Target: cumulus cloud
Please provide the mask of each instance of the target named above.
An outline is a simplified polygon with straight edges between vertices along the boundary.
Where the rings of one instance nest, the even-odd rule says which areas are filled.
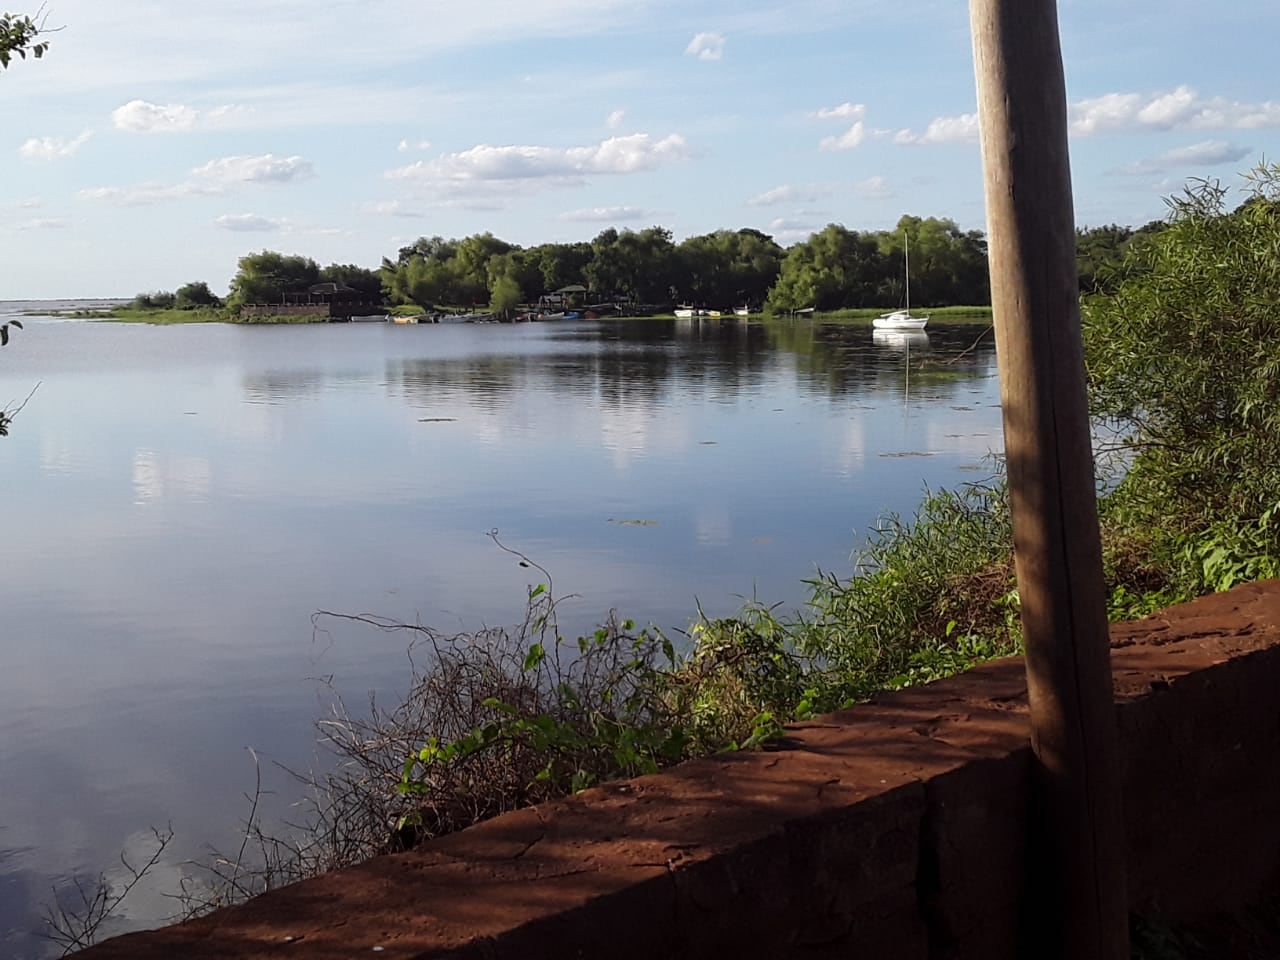
[[[858,120],[844,133],[838,136],[829,136],[820,140],[819,147],[825,151],[840,151],[853,149],[859,146],[866,140],[867,130],[863,121]]]
[[[1215,130],[1280,128],[1280,101],[1244,102],[1221,97],[1204,97],[1191,87],[1183,85],[1169,91],[1153,93],[1113,92],[1077,101],[1069,105],[1070,133],[1082,137],[1113,132],[1159,132],[1175,130]],[[924,144],[966,142],[977,142],[979,133],[977,113],[935,118],[924,132],[903,129],[893,139],[900,144]]]
[[[907,129],[899,130],[894,137],[894,142],[900,144],[976,143],[979,139],[979,121],[976,112],[947,117],[939,117],[932,120],[924,132],[920,133]]]
[[[1206,98],[1186,85],[1157,94],[1111,93],[1077,102],[1070,107],[1072,133],[1085,136],[1114,130],[1231,129],[1254,129],[1280,127],[1280,102],[1247,103],[1220,97]]]
[[[26,221],[18,225],[18,229],[23,231],[36,230],[52,230],[65,229],[70,227],[70,221],[65,218],[58,218],[37,218]]]
[[[1226,141],[1216,140],[1207,140],[1201,142],[1169,150],[1159,156],[1143,160],[1118,168],[1115,173],[1147,176],[1176,169],[1213,166],[1238,161],[1252,153],[1252,147],[1235,145]]]
[[[383,216],[391,216],[409,218],[419,218],[425,216],[425,212],[406,206],[401,200],[390,200],[388,201],[370,201],[361,205],[360,209],[361,213]]]
[[[195,126],[199,113],[193,108],[180,104],[161,105],[139,99],[135,99],[119,107],[112,112],[112,120],[115,127],[124,131],[145,133],[158,132],[174,132],[190,130]]]
[[[725,37],[717,32],[700,32],[693,37],[686,49],[685,53],[704,61],[718,61],[723,58],[726,41]]]
[[[609,113],[606,119],[606,126],[610,129],[616,129],[620,128],[625,117],[626,110],[620,109],[615,109]]]
[[[564,148],[560,147],[510,145],[506,146],[479,145],[464,151],[444,155],[432,161],[421,161],[389,171],[387,178],[441,184],[510,184],[533,181],[579,182],[590,175],[620,175],[651,171],[688,155],[687,142],[676,133],[655,141],[648,133],[609,138],[597,144]]]
[[[19,149],[20,155],[25,159],[35,161],[51,161],[73,156],[93,135],[91,130],[86,130],[70,141],[54,137],[32,138],[24,142]]]
[[[635,221],[649,218],[651,214],[643,208],[622,205],[624,206],[607,206],[582,209],[566,212],[560,215],[560,219],[568,221],[589,222],[612,222]]]
[[[399,152],[422,151],[428,150],[432,145],[430,141],[424,139],[412,140],[406,138],[400,141],[397,148]]]
[[[795,218],[787,218],[781,217],[770,221],[769,230],[779,242],[789,243],[807,239],[814,233],[821,229],[820,225],[812,221]]]
[[[194,175],[225,183],[244,182],[271,183],[283,183],[315,176],[312,164],[301,156],[281,157],[268,153],[260,155],[237,155],[213,160],[193,170]]]
[[[748,205],[755,206],[770,206],[793,201],[800,199],[800,192],[794,185],[784,184],[754,196],[747,200]]]
[[[183,182],[175,184],[163,184],[149,183],[127,187],[110,186],[84,189],[79,192],[81,198],[89,200],[108,202],[123,206],[139,206],[150,205],[194,197],[215,195],[224,191],[218,185]]]
[[[214,219],[213,224],[222,229],[239,232],[272,232],[280,230],[286,225],[284,220],[267,218],[251,213],[242,214],[225,214]]]
[[[833,107],[820,109],[813,114],[816,119],[823,120],[841,119],[846,120],[860,120],[866,117],[866,104],[846,102]]]
[[[854,189],[857,194],[868,199],[884,199],[894,196],[894,190],[886,177],[879,175],[875,175],[862,180],[855,184]]]
[[[112,111],[113,125],[119,130],[138,133],[183,132],[195,129],[224,129],[242,125],[254,112],[251,107],[235,104],[229,104],[202,111],[185,104],[158,104],[136,98]]]

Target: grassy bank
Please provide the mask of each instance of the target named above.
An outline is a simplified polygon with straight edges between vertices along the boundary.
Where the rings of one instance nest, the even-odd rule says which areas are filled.
[[[72,311],[55,315],[74,318],[127,323],[141,323],[161,325],[204,323],[233,323],[251,325],[298,324],[327,322],[329,317],[321,315],[242,317],[235,312],[220,308],[172,309],[141,308],[130,306],[123,306],[100,310]]]

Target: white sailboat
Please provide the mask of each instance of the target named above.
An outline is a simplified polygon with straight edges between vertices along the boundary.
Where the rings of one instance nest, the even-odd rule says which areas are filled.
[[[928,321],[928,317],[915,317],[911,315],[909,304],[909,240],[904,232],[904,243],[905,309],[882,314],[873,320],[873,327],[877,329],[907,331],[924,329]]]

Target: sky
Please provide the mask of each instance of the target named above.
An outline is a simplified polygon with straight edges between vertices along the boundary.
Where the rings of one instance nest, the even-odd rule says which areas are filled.
[[[0,79],[0,299],[130,296],[202,279],[225,292],[240,256],[263,248],[372,267],[418,236],[492,233],[514,243],[587,240],[606,227],[665,226],[679,239],[721,228],[756,227],[791,245],[833,221],[855,229],[888,229],[904,214],[950,217],[966,230],[985,227],[967,5],[959,0],[382,0],[47,0],[52,46],[43,61],[17,61]],[[1270,67],[1280,16],[1275,0],[1237,0],[1219,13],[1189,0],[1062,0],[1059,7],[1068,93],[1076,218],[1081,225],[1140,224],[1164,215],[1164,199],[1196,176],[1240,184],[1239,174],[1280,153],[1280,78]],[[0,0],[0,7],[22,13],[21,0]]]

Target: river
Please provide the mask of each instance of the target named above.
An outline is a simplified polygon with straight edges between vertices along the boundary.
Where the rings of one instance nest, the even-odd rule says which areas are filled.
[[[325,762],[312,726],[323,704],[323,679],[357,702],[372,690],[393,698],[407,679],[406,637],[311,618],[317,610],[380,614],[453,629],[514,621],[533,576],[487,536],[490,531],[552,572],[566,627],[587,630],[611,610],[673,630],[687,626],[698,602],[711,615],[730,613],[748,596],[794,608],[816,568],[847,574],[858,535],[887,510],[910,512],[924,490],[987,477],[1001,431],[994,354],[982,326],[938,326],[924,335],[882,337],[863,326],[806,322],[634,321],[491,325],[159,326],[28,318],[0,354],[0,406],[26,403],[0,448],[0,956],[42,957],[40,909],[75,877],[120,879],[119,853],[144,860],[151,828],[172,824],[176,836],[159,867],[110,930],[150,923],[174,911],[163,895],[207,844],[233,846],[258,758],[302,767]],[[287,803],[288,781],[279,779],[275,800]],[[8,302],[1,315],[33,307]]]

